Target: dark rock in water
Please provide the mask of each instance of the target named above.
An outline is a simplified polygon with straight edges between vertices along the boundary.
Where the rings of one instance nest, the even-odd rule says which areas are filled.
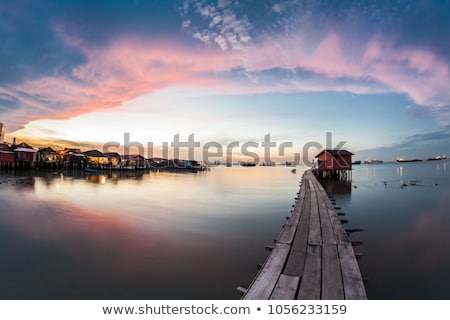
[[[354,186],[355,190],[357,187],[358,186]]]

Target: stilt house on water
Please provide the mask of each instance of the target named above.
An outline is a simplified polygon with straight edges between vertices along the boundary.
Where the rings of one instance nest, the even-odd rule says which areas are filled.
[[[324,150],[314,157],[317,158],[317,165],[314,171],[319,177],[324,178],[334,178],[332,177],[346,178],[348,173],[352,170],[352,156],[354,154],[346,150]]]

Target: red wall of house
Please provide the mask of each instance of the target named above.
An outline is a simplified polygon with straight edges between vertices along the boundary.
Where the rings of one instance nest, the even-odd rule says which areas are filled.
[[[330,153],[327,152],[321,153],[318,158],[318,169],[319,171],[324,170],[351,170],[352,166],[351,165],[351,157],[350,155],[346,156],[340,155],[333,157]]]
[[[15,154],[13,153],[6,153],[0,152],[0,162],[6,162],[11,163],[15,161]]]

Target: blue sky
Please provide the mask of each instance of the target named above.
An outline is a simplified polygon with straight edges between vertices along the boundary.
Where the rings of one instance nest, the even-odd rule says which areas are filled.
[[[308,140],[325,144],[325,132],[333,132],[334,141],[346,141],[346,146],[361,160],[376,158],[392,160],[398,157],[428,157],[450,152],[450,1],[230,1],[48,1],[43,4],[27,0],[17,1],[1,1],[0,11],[0,121],[6,125],[8,141],[15,137],[36,145],[99,147],[106,141],[123,141],[123,132],[129,132],[132,138],[141,143],[171,141],[177,132],[184,139],[193,132],[200,142],[261,141],[268,132],[277,143],[293,142],[292,152],[298,152]]]

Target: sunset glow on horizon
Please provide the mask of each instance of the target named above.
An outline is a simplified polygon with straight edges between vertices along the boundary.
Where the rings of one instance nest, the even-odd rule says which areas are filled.
[[[408,1],[363,3],[356,1],[256,1],[244,2],[228,0],[210,1],[177,1],[111,2],[104,1],[36,4],[30,1],[3,2],[0,7],[2,45],[0,51],[0,121],[6,125],[6,140],[10,142],[15,138],[40,146],[52,145],[61,146],[98,147],[109,141],[123,141],[123,134],[128,132],[133,140],[143,144],[170,142],[177,133],[185,140],[192,133],[203,144],[214,141],[225,145],[232,141],[261,141],[267,133],[279,144],[286,141],[294,143],[290,155],[310,140],[325,144],[325,132],[333,132],[334,141],[347,141],[345,147],[355,153],[358,159],[394,159],[398,157],[426,157],[450,152],[450,23],[448,19],[450,3],[434,1],[412,3]]]

